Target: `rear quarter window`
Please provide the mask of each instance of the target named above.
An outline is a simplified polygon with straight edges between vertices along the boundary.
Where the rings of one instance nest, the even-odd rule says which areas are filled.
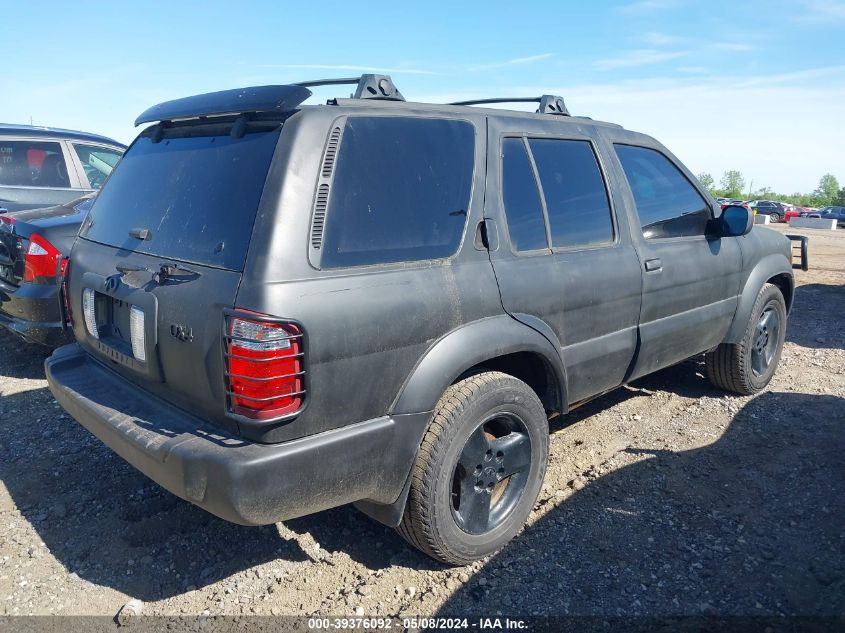
[[[466,121],[403,117],[350,117],[345,123],[327,208],[320,260],[321,268],[330,268],[447,258],[456,253],[462,239],[469,206],[474,166],[474,127]]]

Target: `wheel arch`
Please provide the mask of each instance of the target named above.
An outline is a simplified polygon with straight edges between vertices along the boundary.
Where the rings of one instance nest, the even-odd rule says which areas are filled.
[[[549,339],[535,329],[507,315],[501,315],[472,322],[452,331],[432,344],[417,364],[403,385],[392,405],[389,413],[395,419],[408,419],[411,423],[404,427],[399,444],[409,448],[413,445],[412,456],[400,467],[404,477],[404,487],[398,497],[391,503],[379,503],[369,499],[356,502],[355,507],[372,518],[390,527],[399,526],[406,505],[410,484],[411,469],[431,419],[429,415],[449,386],[466,376],[486,370],[500,371],[524,381],[535,391],[546,409],[565,412],[567,407],[565,370],[559,353]]]
[[[766,283],[771,283],[777,286],[783,295],[786,303],[788,313],[791,308],[794,296],[794,279],[791,264],[783,254],[772,254],[762,258],[748,276],[739,297],[738,305],[731,325],[723,343],[738,343],[742,340],[758,294]]]
[[[767,282],[772,284],[778,287],[785,300],[787,315],[791,310],[794,297],[794,276],[790,273],[781,273],[768,279]]]
[[[422,357],[406,380],[390,408],[390,414],[404,414],[432,410],[448,387],[460,378],[484,368],[500,371],[521,379],[532,387],[547,409],[563,412],[566,408],[566,376],[560,353],[550,341],[536,330],[505,314],[479,320],[457,328],[435,342]]]

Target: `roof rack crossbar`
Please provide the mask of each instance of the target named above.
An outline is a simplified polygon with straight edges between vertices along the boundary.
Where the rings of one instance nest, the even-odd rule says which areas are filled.
[[[345,85],[358,84],[362,77],[350,77],[348,78],[332,78],[295,82],[297,85],[305,87],[311,87],[333,85]]]
[[[452,102],[447,105],[475,105],[499,103],[539,103],[541,98],[539,97],[527,97],[523,98],[491,98]]]
[[[538,97],[495,98],[481,99],[453,102],[448,105],[461,105],[463,106],[502,103],[539,103],[537,113],[570,116],[569,112],[565,105],[563,98],[555,95],[542,95]]]
[[[333,85],[353,84],[357,86],[353,99],[371,99],[401,101],[406,101],[396,87],[389,75],[373,74],[363,74],[359,77],[322,79],[299,82],[295,84],[304,87],[309,87]]]

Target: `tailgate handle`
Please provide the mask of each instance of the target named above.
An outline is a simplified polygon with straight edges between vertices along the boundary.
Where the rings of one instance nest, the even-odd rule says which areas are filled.
[[[662,268],[662,263],[659,258],[650,259],[645,261],[645,270],[648,272],[659,272]]]
[[[118,263],[115,268],[118,272],[122,273],[137,272],[145,271],[150,272],[155,272],[146,268],[139,266],[128,264]]]
[[[147,228],[134,228],[129,231],[129,235],[134,238],[145,241],[151,239],[152,235],[151,231]]]

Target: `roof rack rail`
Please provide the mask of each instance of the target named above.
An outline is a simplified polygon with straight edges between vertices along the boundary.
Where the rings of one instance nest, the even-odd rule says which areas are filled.
[[[389,75],[373,74],[363,74],[359,77],[343,78],[333,78],[296,82],[296,86],[309,87],[333,85],[355,84],[357,87],[353,99],[378,99],[383,100],[406,101],[403,96],[396,87]]]
[[[537,113],[567,116],[571,116],[566,106],[562,97],[554,95],[543,95],[539,97],[496,98],[481,99],[455,102],[450,103],[449,105],[476,105],[500,103],[539,103]]]

